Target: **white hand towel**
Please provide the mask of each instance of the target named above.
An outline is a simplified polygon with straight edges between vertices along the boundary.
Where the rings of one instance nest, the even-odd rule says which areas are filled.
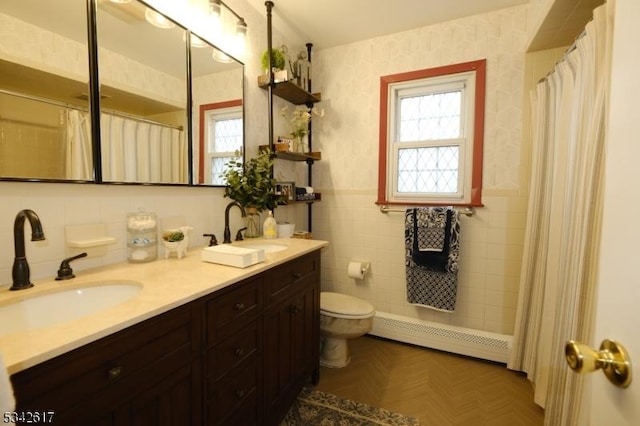
[[[15,409],[15,400],[12,386],[9,377],[8,373],[5,367],[4,361],[0,353],[0,413],[10,412]]]

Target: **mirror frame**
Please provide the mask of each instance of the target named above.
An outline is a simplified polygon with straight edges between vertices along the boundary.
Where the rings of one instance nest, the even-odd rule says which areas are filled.
[[[141,4],[164,16],[178,27],[184,30],[186,35],[184,44],[186,53],[186,86],[187,92],[185,109],[186,121],[185,125],[187,149],[187,182],[180,183],[105,181],[103,177],[102,148],[100,120],[101,111],[100,92],[100,73],[98,56],[99,44],[97,28],[98,16],[98,0],[86,0],[87,44],[89,62],[88,76],[89,108],[91,124],[91,136],[93,179],[80,181],[68,179],[61,179],[0,177],[0,181],[39,182],[111,184],[125,185],[166,186],[222,187],[225,185],[214,185],[200,183],[194,169],[194,143],[200,143],[201,134],[194,138],[194,124],[192,72],[192,53],[191,38],[195,36],[206,42],[211,47],[226,53],[217,46],[210,43],[204,38],[199,37],[188,28],[180,24],[148,4],[143,0],[136,0]],[[244,153],[246,145],[246,120],[244,107],[245,101],[245,64],[231,55],[226,54],[242,67],[242,87],[241,98],[243,106],[243,116],[242,159],[244,162]],[[202,128],[202,123],[198,123],[198,128]],[[198,163],[202,162],[198,158]]]

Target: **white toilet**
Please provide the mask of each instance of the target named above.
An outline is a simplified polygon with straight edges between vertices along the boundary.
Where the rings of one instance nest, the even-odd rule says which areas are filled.
[[[327,367],[338,368],[346,366],[350,362],[350,357],[347,340],[363,336],[372,329],[375,312],[373,305],[361,299],[344,294],[331,292],[320,292],[320,333],[321,339],[320,364]]]

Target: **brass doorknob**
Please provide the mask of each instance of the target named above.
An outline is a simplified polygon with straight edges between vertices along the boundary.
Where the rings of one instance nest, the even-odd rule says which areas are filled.
[[[631,382],[631,363],[626,350],[620,343],[607,339],[602,342],[599,352],[584,344],[572,340],[567,342],[565,346],[565,355],[567,363],[572,370],[578,373],[586,373],[602,369],[607,378],[616,386],[626,388]]]

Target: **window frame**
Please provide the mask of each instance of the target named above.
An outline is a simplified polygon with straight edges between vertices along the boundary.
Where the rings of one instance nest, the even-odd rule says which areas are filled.
[[[209,159],[207,145],[208,130],[207,129],[207,116],[210,111],[231,110],[240,109],[241,115],[244,118],[243,103],[242,99],[233,100],[220,102],[200,105],[199,112],[199,132],[200,136],[199,141],[199,152],[198,183],[216,186],[225,186],[211,183],[205,183],[208,168],[205,164],[205,160]],[[242,151],[244,151],[244,142],[243,144]]]
[[[380,79],[379,157],[378,190],[378,198],[376,204],[387,205],[431,205],[482,206],[482,178],[486,77],[486,59],[439,67],[385,76]],[[475,74],[470,78],[474,80],[475,94],[467,94],[474,97],[472,117],[467,117],[462,120],[473,121],[465,125],[466,130],[472,133],[472,143],[465,148],[471,150],[469,165],[460,153],[460,161],[465,167],[464,173],[468,175],[467,184],[463,183],[464,193],[462,198],[453,196],[444,196],[440,194],[432,196],[414,195],[405,196],[401,198],[392,196],[393,188],[389,183],[391,180],[388,172],[395,171],[396,176],[393,180],[397,179],[397,170],[394,162],[394,154],[397,150],[390,148],[392,142],[389,140],[395,125],[394,111],[396,99],[395,95],[398,85],[409,85],[414,81],[419,85],[419,80],[429,79],[425,86],[430,85],[442,77],[450,77],[458,74],[462,76],[470,73]],[[434,145],[446,145],[446,140],[442,140]]]

